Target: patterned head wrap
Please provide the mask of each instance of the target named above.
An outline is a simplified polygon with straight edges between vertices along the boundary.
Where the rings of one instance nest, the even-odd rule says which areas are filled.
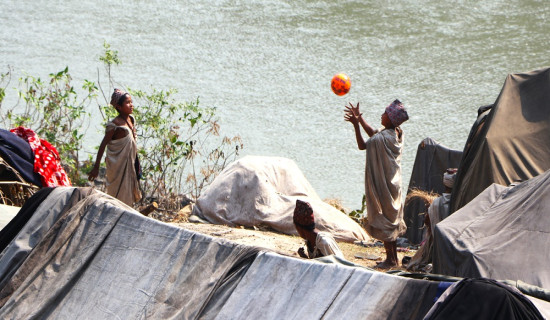
[[[402,123],[409,119],[409,117],[405,108],[403,104],[397,99],[391,103],[391,104],[386,107],[385,112],[388,116],[393,125],[396,127],[400,126]]]
[[[122,100],[128,93],[120,89],[115,88],[111,98],[110,104],[116,108],[121,105]]]
[[[306,202],[300,200],[296,200],[296,206],[294,211],[293,220],[296,225],[304,229],[309,230],[314,230],[315,226],[313,210],[310,204]]]
[[[452,189],[453,188],[456,177],[456,171],[452,173],[448,172],[445,172],[443,178],[443,184],[447,187]]]

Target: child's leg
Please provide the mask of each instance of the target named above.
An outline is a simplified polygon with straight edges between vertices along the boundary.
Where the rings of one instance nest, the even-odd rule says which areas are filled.
[[[383,241],[386,252],[386,260],[376,265],[376,268],[387,269],[389,268],[398,266],[397,249],[396,241],[391,241],[393,242],[384,242]]]

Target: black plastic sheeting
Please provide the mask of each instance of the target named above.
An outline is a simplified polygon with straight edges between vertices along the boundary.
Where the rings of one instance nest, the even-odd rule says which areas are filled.
[[[550,169],[550,90],[550,67],[530,72],[513,74],[508,75],[498,97],[493,105],[480,108],[478,112],[478,118],[472,127],[468,140],[464,149],[464,155],[460,165],[451,198],[451,213],[456,211],[468,203],[489,186],[494,183],[506,186],[530,179]]]
[[[437,302],[427,315],[426,320],[440,320],[489,319],[501,320],[506,319],[512,320],[517,319],[544,319],[544,318],[533,303],[519,292],[512,287],[507,286],[490,279],[464,279],[451,286]]]
[[[548,243],[550,231],[550,170],[515,186],[506,187],[496,184],[490,186],[473,200],[444,220],[436,225],[434,235],[433,272],[461,277],[520,280],[528,284],[548,289],[550,285],[550,270],[547,265],[550,254]]]
[[[0,289],[0,318],[134,318],[223,319],[246,318],[278,319],[293,317],[299,318],[394,319],[421,319],[432,306],[438,291],[438,282],[403,278],[379,272],[334,263],[330,264],[284,256],[189,231],[145,217],[112,197],[96,191],[76,203],[70,201],[74,188],[57,188],[43,201],[33,216],[47,220],[49,227],[35,234],[31,231],[41,229],[43,223],[32,218],[0,256],[0,275],[3,280]],[[20,257],[20,263],[13,265],[13,257]]]
[[[54,188],[42,188],[30,197],[28,201],[26,201],[17,214],[0,232],[0,252],[6,248],[25,225],[29,221],[33,215],[35,211],[41,204],[43,200],[47,198],[53,189]]]

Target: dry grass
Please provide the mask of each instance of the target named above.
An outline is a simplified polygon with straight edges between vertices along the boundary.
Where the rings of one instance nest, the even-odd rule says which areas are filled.
[[[9,176],[17,178],[17,180],[4,181],[0,181],[0,203],[3,204],[13,206],[22,206],[35,192],[39,190],[39,187],[26,182],[17,170],[16,170],[0,157],[0,173],[2,173],[4,178]],[[10,173],[12,174],[5,174]]]
[[[328,204],[332,206],[342,212],[347,213],[349,210],[343,206],[342,202],[340,199],[334,198],[330,198],[328,199],[324,199],[323,201]]]
[[[0,181],[0,204],[15,206],[21,207],[39,188],[33,185],[16,181]]]
[[[417,199],[419,199],[423,201],[426,205],[426,207],[429,207],[434,200],[440,196],[440,194],[429,191],[420,190],[421,189],[416,189],[411,189],[408,193],[405,200],[405,204],[407,204],[411,201]]]
[[[268,227],[262,226],[258,226],[253,228],[237,227],[231,227],[224,225],[219,225],[189,222],[188,218],[191,213],[190,205],[164,221],[170,223],[177,225],[185,229],[214,237],[222,238],[240,244],[260,247],[288,256],[300,258],[296,251],[304,245],[304,240],[297,236],[289,235],[278,232]],[[343,253],[346,260],[358,265],[372,268],[385,259],[385,250],[382,244],[376,245],[371,242],[363,244],[359,244],[339,242],[338,245]],[[332,198],[322,200],[345,214],[348,210],[342,204],[341,200]],[[416,252],[416,250],[398,248],[398,258],[400,262],[404,256],[412,257]],[[416,192],[427,199],[431,199],[430,203],[439,195],[431,193],[421,192]],[[392,269],[405,271],[406,269],[400,266]]]

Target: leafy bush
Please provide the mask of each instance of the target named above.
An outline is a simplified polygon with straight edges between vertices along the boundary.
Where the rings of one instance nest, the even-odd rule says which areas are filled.
[[[363,195],[361,205],[361,209],[357,209],[352,211],[348,213],[348,216],[352,218],[354,220],[359,223],[361,223],[361,220],[365,217],[366,199],[365,195]]]
[[[193,199],[197,198],[200,193],[227,164],[237,156],[242,144],[239,137],[215,139],[219,134],[219,125],[215,118],[215,108],[200,108],[198,99],[191,102],[177,102],[173,96],[177,92],[173,89],[167,90],[160,90],[154,89],[150,94],[140,90],[127,89],[134,99],[134,114],[137,125],[139,153],[140,160],[143,171],[143,179],[141,185],[143,193],[151,200],[160,201],[161,207],[178,210],[180,200],[178,195],[186,195]],[[102,106],[102,113],[106,115],[105,121],[116,117],[116,111],[110,106]]]
[[[197,199],[201,192],[230,161],[234,160],[243,146],[240,137],[219,137],[219,124],[215,115],[215,108],[204,108],[199,105],[199,99],[189,102],[179,102],[176,97],[176,89],[161,90],[152,88],[151,92],[136,89],[126,88],[133,98],[140,160],[143,170],[143,179],[140,183],[144,197],[142,201],[157,201],[162,209],[172,211],[177,210],[181,207],[183,198]],[[4,111],[2,106],[7,88],[11,80],[12,69],[0,75],[0,112],[2,125],[7,128],[18,126],[25,126],[34,130],[38,135],[52,143],[58,149],[64,166],[74,185],[82,186],[87,184],[87,173],[91,168],[93,156],[83,161],[82,149],[83,139],[90,122],[90,106],[93,101],[98,105],[104,124],[117,116],[116,110],[109,104],[110,96],[116,84],[112,75],[113,67],[121,63],[117,50],[112,50],[109,44],[105,42],[103,55],[99,58],[105,68],[108,85],[104,89],[99,80],[97,84],[86,80],[82,86],[83,95],[79,96],[72,85],[68,67],[59,72],[50,74],[46,81],[27,75],[19,80],[18,101],[14,106]]]
[[[96,95],[97,88],[93,82],[85,80],[82,88],[84,95],[79,97],[71,83],[71,78],[68,67],[56,73],[50,73],[45,82],[40,78],[27,75],[19,79],[18,102],[12,107],[2,110],[2,103],[5,96],[5,89],[9,83],[6,79],[11,79],[11,70],[3,74],[0,79],[4,80],[4,86],[0,92],[0,110],[2,125],[6,128],[22,126],[33,129],[39,136],[54,145],[58,151],[65,169],[73,184],[78,185],[84,182],[80,177],[80,154],[84,133],[89,123],[89,114],[87,110]]]

